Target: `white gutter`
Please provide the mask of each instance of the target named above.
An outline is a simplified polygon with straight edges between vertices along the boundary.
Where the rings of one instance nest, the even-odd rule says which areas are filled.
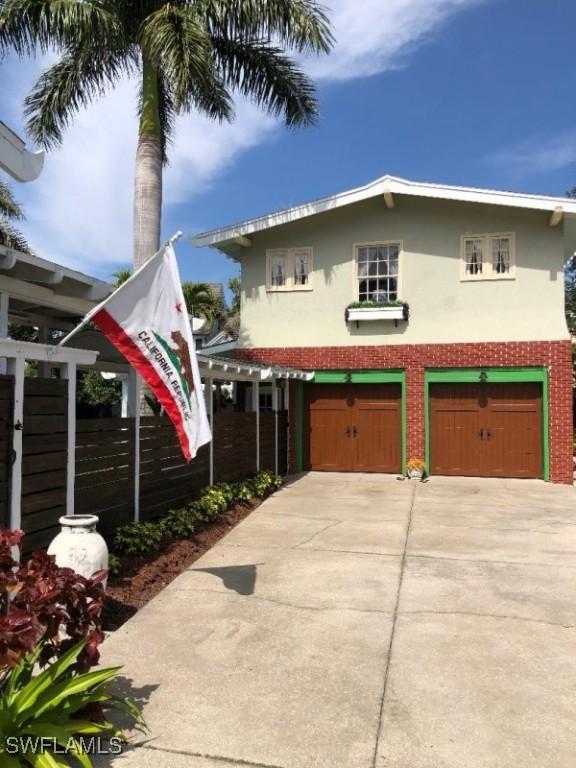
[[[24,142],[12,131],[6,125],[0,121],[0,167],[19,182],[29,182],[38,178],[42,171],[45,155],[44,151],[34,152],[28,151]]]

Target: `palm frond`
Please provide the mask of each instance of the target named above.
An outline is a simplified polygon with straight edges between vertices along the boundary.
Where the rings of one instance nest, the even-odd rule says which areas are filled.
[[[15,227],[5,218],[0,218],[0,245],[24,253],[32,254],[33,252],[28,242],[21,231]]]
[[[232,115],[232,106],[230,98],[214,69],[211,40],[205,22],[193,6],[188,7],[167,3],[158,10],[147,17],[142,24],[139,37],[144,56],[152,62],[161,75],[165,87],[170,90],[176,111],[188,110],[192,103],[213,117],[220,119],[229,119]]]
[[[31,54],[37,49],[45,53],[54,47],[66,47],[70,45],[90,45],[97,41],[107,41],[117,48],[122,37],[122,30],[117,21],[117,17],[112,8],[107,8],[105,3],[95,0],[6,0],[0,1],[0,54],[12,47],[20,56]]]
[[[73,116],[94,99],[105,94],[108,86],[114,85],[125,75],[131,72],[134,62],[134,53],[129,50],[108,50],[104,56],[96,48],[74,45],[65,50],[60,61],[42,74],[25,100],[25,115],[28,119],[27,126],[28,132],[35,141],[47,149],[61,144],[63,132]]]
[[[334,42],[327,9],[315,0],[229,0],[225,2],[218,0],[192,0],[198,11],[204,14],[214,35],[232,40],[245,40],[276,41],[283,48],[292,48],[300,52],[329,53]]]
[[[287,126],[308,125],[315,123],[318,113],[318,105],[315,96],[315,86],[311,79],[280,49],[272,45],[255,41],[237,41],[216,38],[212,41],[218,68],[222,73],[223,80],[231,88],[249,97],[259,106],[276,115],[283,114]]]
[[[0,215],[8,219],[22,221],[24,218],[23,210],[17,201],[16,201],[10,188],[6,183],[0,180]]]

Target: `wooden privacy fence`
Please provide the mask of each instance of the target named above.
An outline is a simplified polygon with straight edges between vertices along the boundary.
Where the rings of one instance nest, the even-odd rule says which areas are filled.
[[[213,442],[201,448],[194,460],[188,464],[183,458],[174,428],[166,417],[140,417],[138,452],[136,448],[136,420],[132,418],[76,419],[75,450],[72,470],[75,474],[73,499],[75,512],[98,514],[102,532],[110,534],[117,526],[134,519],[137,500],[140,520],[152,519],[185,504],[212,482],[239,480],[260,469],[287,472],[287,424],[285,411],[267,413],[245,412],[225,412],[213,414]],[[26,531],[25,550],[46,546],[58,531],[58,518],[66,513],[69,490],[67,479],[70,474],[68,456],[71,443],[68,428],[70,412],[68,399],[69,381],[62,379],[23,378],[22,424],[14,424],[14,376],[0,375],[0,527],[14,525],[11,510],[11,469],[14,457],[13,440],[15,434],[21,435],[22,447],[19,525]]]
[[[116,526],[132,519],[136,489],[134,458],[134,420],[123,418],[94,420],[79,420],[77,424],[75,512],[99,514],[102,532],[109,532]],[[138,476],[140,520],[148,520],[160,516],[170,509],[184,505],[210,483],[210,445],[203,446],[190,464],[184,460],[174,428],[167,417],[140,417],[140,464]],[[228,412],[214,415],[213,440],[213,482],[239,480],[257,471],[257,413]],[[275,470],[276,414],[260,414],[260,469]],[[286,418],[284,412],[278,412],[279,472],[286,473]]]
[[[119,525],[131,520],[134,503],[135,438],[133,418],[105,418],[77,420],[76,446],[75,513],[96,514],[100,517],[100,530],[106,534]]]

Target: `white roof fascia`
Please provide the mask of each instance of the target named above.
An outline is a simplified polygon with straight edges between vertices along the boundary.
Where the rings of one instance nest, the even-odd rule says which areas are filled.
[[[453,201],[486,204],[552,212],[561,205],[566,215],[576,215],[576,199],[518,193],[486,189],[416,182],[392,176],[386,175],[366,185],[331,196],[225,227],[208,231],[189,238],[195,247],[217,247],[224,243],[232,242],[237,238],[296,221],[303,218],[355,203],[387,193]]]

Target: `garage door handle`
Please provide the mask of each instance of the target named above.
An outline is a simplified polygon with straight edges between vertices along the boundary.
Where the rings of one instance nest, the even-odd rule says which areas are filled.
[[[490,430],[486,430],[486,440],[490,440],[492,437],[492,432]]]
[[[351,435],[351,429],[352,428],[348,427],[345,429],[345,433],[347,437],[350,437]]]
[[[479,438],[482,440],[484,440],[484,430],[485,429],[481,428],[478,434]]]
[[[353,432],[353,436],[356,437],[356,436],[359,432],[359,431],[355,425],[354,427],[352,427]]]

